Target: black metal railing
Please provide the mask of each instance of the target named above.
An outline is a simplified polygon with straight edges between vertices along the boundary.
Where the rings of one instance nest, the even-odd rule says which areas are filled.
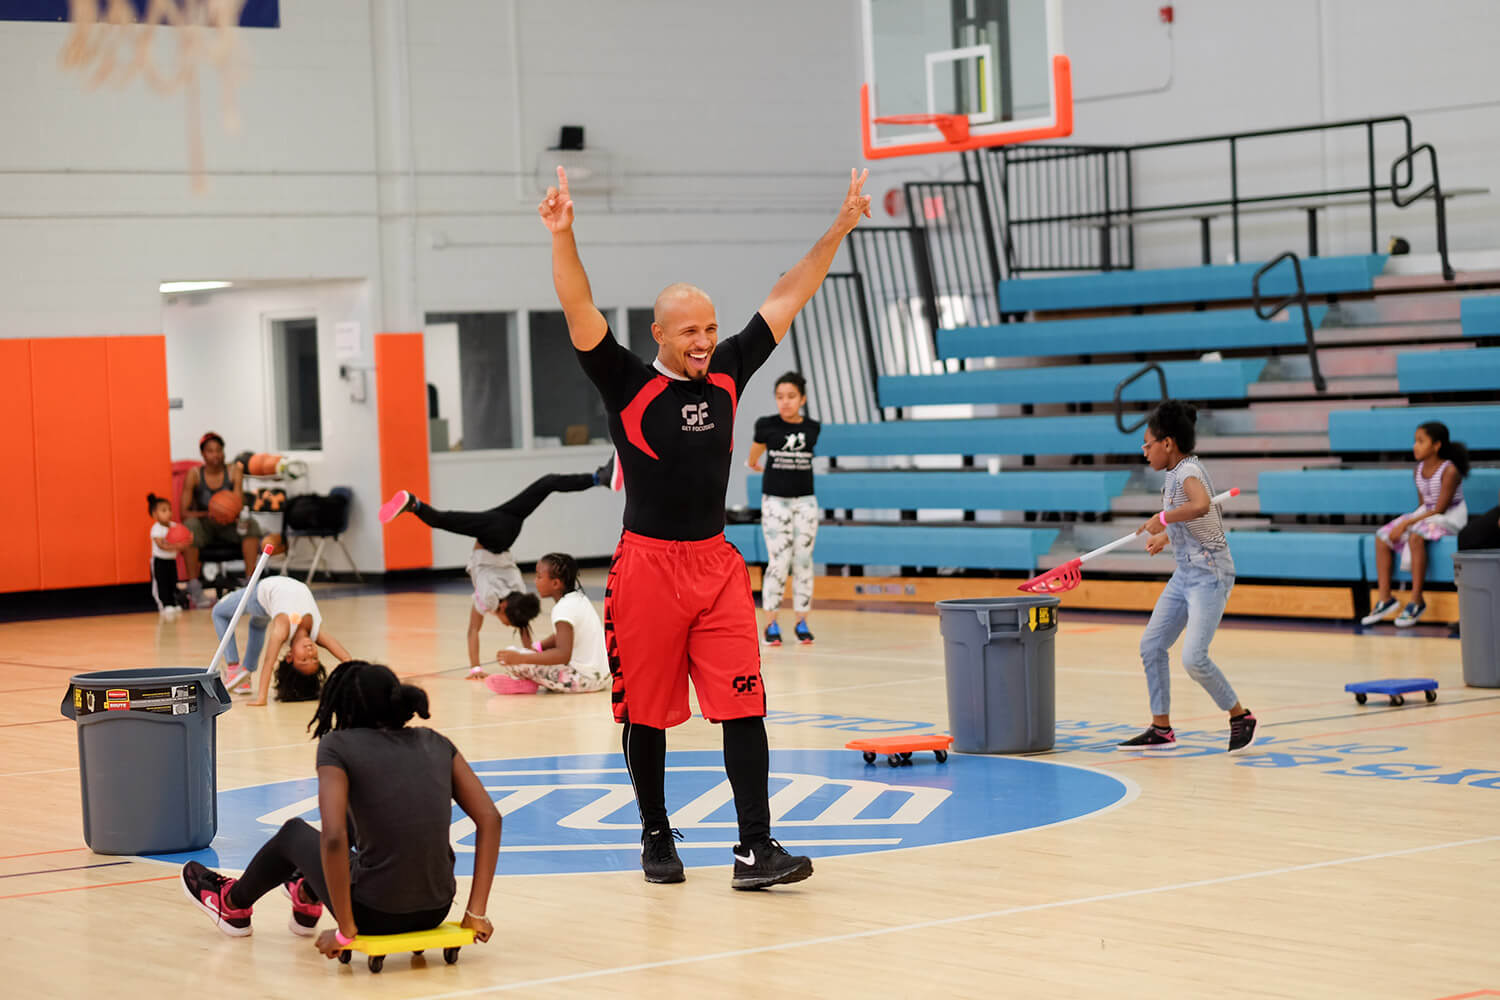
[[[1291,251],[1285,251],[1258,269],[1252,277],[1252,304],[1258,318],[1269,321],[1283,309],[1294,304],[1299,305],[1313,382],[1318,392],[1325,392],[1327,387],[1325,379],[1320,370],[1313,326],[1310,316],[1307,293],[1300,261],[1297,254]],[[1261,294],[1260,281],[1280,263],[1289,259],[1293,267],[1294,287],[1291,293],[1270,304]]]
[[[1149,410],[1134,423],[1127,427],[1124,422],[1124,409],[1123,392],[1131,384],[1149,373],[1155,372],[1158,380],[1159,398],[1153,407],[1170,399],[1165,372],[1156,362],[1149,362],[1116,384],[1113,396],[1113,409],[1116,426],[1122,434],[1130,434],[1140,429],[1148,420],[1150,415]]]
[[[1423,143],[1405,152],[1392,163],[1390,189],[1393,202],[1398,208],[1405,208],[1422,198],[1431,194],[1434,202],[1437,246],[1440,254],[1442,273],[1445,280],[1454,281],[1455,273],[1450,263],[1448,251],[1445,201],[1440,182],[1437,155],[1434,147],[1429,143]],[[1432,178],[1428,185],[1414,194],[1403,197],[1401,191],[1412,184],[1414,171],[1412,162],[1416,155],[1423,152],[1428,155]],[[1407,181],[1403,184],[1398,182],[1398,169],[1404,165],[1407,169]]]
[[[877,422],[883,419],[877,392],[878,369],[874,354],[865,282],[859,273],[831,273],[795,319],[791,333],[794,365],[809,383],[807,411],[814,419],[845,423]]]
[[[908,182],[903,188],[914,237],[923,241],[930,272],[938,328],[948,328],[999,323],[997,287],[1001,275],[999,256],[983,187],[975,182],[964,181]]]
[[[928,242],[916,227],[861,227],[850,233],[846,241],[854,271],[862,277],[870,323],[867,332],[872,343],[875,368],[878,374],[922,374],[944,370],[936,355],[936,332],[940,324],[939,306]]]
[[[1241,259],[1242,214],[1261,211],[1308,211],[1311,204],[1338,198],[1367,204],[1370,253],[1379,253],[1377,204],[1388,191],[1399,208],[1427,194],[1426,190],[1403,200],[1398,193],[1411,185],[1411,159],[1422,149],[1413,145],[1412,124],[1406,115],[1396,115],[1125,145],[1116,147],[1024,144],[984,150],[978,170],[993,204],[1005,273],[1015,277],[1027,272],[1126,269],[1134,267],[1134,225],[1151,217],[1198,219],[1206,231],[1209,218],[1228,216],[1234,260]],[[1261,141],[1289,136],[1352,132],[1363,136],[1365,183],[1244,194],[1241,159],[1247,147],[1264,152]],[[1131,175],[1140,168],[1143,153],[1222,145],[1227,161],[1227,191],[1221,196],[1156,204],[1136,204]],[[1376,135],[1385,125],[1394,127],[1401,152],[1391,166],[1389,184],[1378,183],[1377,174]],[[1439,197],[1439,247],[1446,247],[1446,226]],[[1316,247],[1315,218],[1311,218],[1310,241]],[[1436,180],[1436,151],[1429,152]]]

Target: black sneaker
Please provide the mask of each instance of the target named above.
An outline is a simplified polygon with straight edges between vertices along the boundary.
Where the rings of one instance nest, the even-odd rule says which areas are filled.
[[[768,839],[747,847],[737,844],[733,850],[735,861],[731,887],[741,890],[757,890],[780,884],[789,884],[807,879],[813,872],[813,865],[809,857],[791,855],[774,839]]]
[[[623,491],[623,476],[617,460],[617,455],[612,454],[605,464],[596,469],[593,477],[595,485],[605,487],[617,492]]]
[[[189,861],[182,868],[180,882],[187,897],[213,919],[216,926],[226,935],[238,937],[251,935],[252,906],[242,909],[232,908],[224,902],[224,895],[236,882],[194,861]]]
[[[1227,753],[1234,754],[1243,751],[1253,743],[1257,722],[1253,714],[1247,711],[1244,715],[1230,719],[1230,733]]]
[[[682,834],[674,828],[661,828],[644,833],[642,839],[642,866],[646,881],[652,883],[679,883],[685,881],[684,867],[675,849],[674,839],[682,839]]]
[[[1404,608],[1401,613],[1395,620],[1394,625],[1398,628],[1408,628],[1416,625],[1426,610],[1426,603],[1409,602]]]
[[[1174,731],[1170,728],[1163,730],[1153,725],[1139,735],[1116,745],[1116,749],[1122,751],[1155,751],[1172,750],[1176,748],[1177,743]]]
[[[794,631],[797,638],[801,644],[808,645],[813,644],[814,638],[805,621],[799,621],[795,627]]]

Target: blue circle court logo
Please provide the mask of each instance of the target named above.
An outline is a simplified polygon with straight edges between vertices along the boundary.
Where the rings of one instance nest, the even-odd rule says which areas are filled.
[[[936,845],[1012,833],[1074,820],[1129,801],[1136,793],[1136,786],[1104,772],[1033,758],[952,755],[940,765],[928,753],[914,754],[913,766],[866,765],[858,752],[847,750],[776,750],[771,753],[770,799],[774,835],[790,850],[817,858]],[[505,818],[499,872],[504,875],[588,873],[638,870],[640,825],[630,781],[620,754],[551,756],[471,762]],[[667,797],[672,823],[685,837],[677,846],[685,866],[724,866],[738,837],[731,789],[724,773],[721,751],[669,751],[667,762]],[[207,850],[158,858],[178,862],[192,858],[214,867],[242,871],[256,850],[289,818],[318,819],[315,777],[220,792],[218,836]],[[473,874],[474,827],[455,805],[451,830],[458,875]]]

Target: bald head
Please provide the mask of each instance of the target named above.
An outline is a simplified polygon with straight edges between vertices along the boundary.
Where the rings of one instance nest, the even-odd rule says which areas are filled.
[[[691,379],[703,379],[708,375],[709,360],[716,345],[718,328],[713,302],[703,290],[687,283],[676,283],[666,287],[658,296],[654,305],[653,335],[659,346],[658,361],[669,370]]]
[[[654,321],[658,324],[667,325],[666,315],[681,305],[706,305],[712,309],[712,300],[701,288],[685,282],[677,282],[664,288],[657,297],[654,304]]]

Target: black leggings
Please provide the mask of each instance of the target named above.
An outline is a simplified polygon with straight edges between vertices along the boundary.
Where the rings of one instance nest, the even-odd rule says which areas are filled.
[[[770,836],[770,817],[768,789],[769,750],[763,718],[730,719],[722,723],[725,770],[733,791],[741,845],[760,843]],[[630,722],[628,716],[622,727],[622,746],[636,796],[644,831],[653,831],[669,826],[664,787],[666,742],[665,730]]]
[[[283,883],[302,876],[307,891],[321,901],[327,901],[328,893],[323,873],[319,832],[301,818],[287,820],[281,828],[254,856],[242,876],[230,890],[230,906],[248,907]],[[451,902],[443,907],[407,913],[390,913],[365,906],[356,899],[351,899],[353,919],[361,934],[394,934],[431,929],[444,921],[451,907]]]
[[[488,551],[498,554],[509,550],[517,538],[525,520],[551,494],[559,492],[579,492],[597,485],[593,473],[551,474],[542,476],[525,488],[521,493],[490,510],[473,512],[438,510],[419,500],[414,509],[416,516],[430,527],[456,534],[474,538]]]

